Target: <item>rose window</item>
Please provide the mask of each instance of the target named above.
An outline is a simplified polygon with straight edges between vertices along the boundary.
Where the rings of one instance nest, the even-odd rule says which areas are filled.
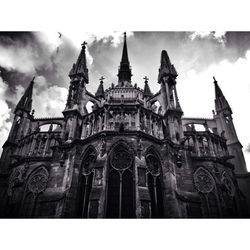
[[[204,169],[200,169],[195,173],[194,178],[195,185],[198,191],[204,193],[208,193],[212,191],[214,187],[214,181],[207,171],[203,170]]]

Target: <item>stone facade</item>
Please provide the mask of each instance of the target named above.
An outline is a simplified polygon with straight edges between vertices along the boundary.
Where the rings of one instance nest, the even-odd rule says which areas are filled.
[[[131,71],[125,34],[121,63],[118,74],[118,82],[104,91],[102,76],[96,95],[91,94],[86,87],[89,82],[85,51],[87,43],[83,43],[79,57],[69,73],[70,81],[68,98],[62,118],[35,118],[32,110],[32,91],[34,83],[33,79],[15,109],[15,116],[9,136],[3,147],[0,171],[0,194],[1,198],[0,213],[1,217],[14,218],[177,218],[216,218],[249,217],[248,207],[249,197],[247,193],[249,185],[249,176],[247,172],[241,145],[237,137],[232,118],[232,111],[215,78],[215,109],[213,119],[185,118],[178,98],[176,87],[177,72],[166,51],[162,51],[158,80],[160,90],[155,95],[151,92],[147,77],[145,77],[145,86],[142,90],[131,82]],[[89,101],[93,104],[91,113],[86,108]]]

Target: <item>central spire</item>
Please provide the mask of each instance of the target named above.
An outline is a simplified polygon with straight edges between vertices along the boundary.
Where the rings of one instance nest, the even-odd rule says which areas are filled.
[[[126,86],[129,82],[129,86],[131,82],[131,77],[132,75],[129,61],[128,56],[127,46],[126,37],[126,32],[124,32],[124,41],[122,54],[122,58],[121,60],[119,69],[118,74],[118,78],[119,84],[122,86]]]

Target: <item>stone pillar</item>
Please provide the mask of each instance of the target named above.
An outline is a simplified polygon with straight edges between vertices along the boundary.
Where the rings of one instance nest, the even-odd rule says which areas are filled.
[[[35,136],[34,136],[31,143],[30,149],[28,154],[31,155],[35,154],[34,153],[35,146],[36,142],[36,140]]]
[[[47,134],[47,137],[44,149],[44,156],[47,156],[49,152],[49,151],[48,148],[49,150],[49,145],[50,141],[49,134]]]
[[[108,112],[106,108],[104,110],[104,130],[108,129],[107,128]]]
[[[89,123],[89,131],[88,136],[91,136],[92,134],[93,127],[93,123],[92,116],[90,116]]]
[[[215,156],[215,154],[213,144],[211,138],[211,136],[208,136],[208,141],[210,153],[211,156]]]
[[[174,90],[175,100],[176,104],[175,102],[176,106],[175,108],[179,108],[178,107],[180,108],[180,105],[177,93],[176,86],[175,84],[174,86]]]
[[[106,201],[107,195],[106,197],[107,189],[107,168],[108,170],[107,163],[107,156],[106,152],[103,156],[99,155],[98,155],[95,166],[93,181],[93,185],[92,190],[90,196],[90,209],[97,201],[98,205],[97,213],[96,215],[92,213],[89,214],[89,217],[92,217],[105,218],[105,211]],[[91,211],[91,210],[92,209],[88,210]]]
[[[136,123],[135,121],[136,125],[136,129],[139,130],[140,130],[140,108],[138,108],[136,115]]]
[[[92,125],[92,129],[91,134],[95,134],[96,130],[95,132],[96,128],[96,119],[95,115],[91,116],[93,117]]]
[[[198,156],[200,156],[200,152],[199,143],[197,136],[195,134],[195,141],[194,142],[196,150]]]
[[[144,129],[146,133],[148,131],[147,122],[147,117],[145,112],[143,116],[144,122]]]
[[[100,113],[99,115],[99,131],[98,132],[102,131],[102,117]]]
[[[181,217],[181,212],[179,206],[178,201],[176,197],[177,185],[175,169],[176,166],[173,160],[173,157],[164,157],[162,169],[163,177],[163,191],[164,199],[163,197],[164,203],[164,217],[177,218]],[[165,156],[166,154],[166,149],[167,148],[163,147],[162,152]]]
[[[174,117],[173,116],[169,116],[168,120],[165,120],[167,125],[167,122],[169,127],[169,132],[171,140],[175,142],[176,142],[175,127],[174,121]]]
[[[132,118],[131,117],[131,113],[129,113],[129,127],[131,127],[131,122]]]
[[[82,122],[82,129],[80,139],[86,138],[86,117],[85,117]]]

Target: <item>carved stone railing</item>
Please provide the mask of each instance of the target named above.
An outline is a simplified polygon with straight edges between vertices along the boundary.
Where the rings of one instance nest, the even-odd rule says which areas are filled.
[[[196,157],[208,157],[225,158],[229,157],[229,155],[226,143],[226,139],[209,131],[186,131],[184,132],[185,140],[185,146],[188,146],[191,152],[191,156]]]
[[[51,157],[53,152],[51,148],[53,146],[58,145],[58,141],[60,137],[60,131],[52,131],[48,132],[35,132],[19,140],[18,145],[16,151],[14,155],[15,158],[26,157],[24,158],[31,157]]]

